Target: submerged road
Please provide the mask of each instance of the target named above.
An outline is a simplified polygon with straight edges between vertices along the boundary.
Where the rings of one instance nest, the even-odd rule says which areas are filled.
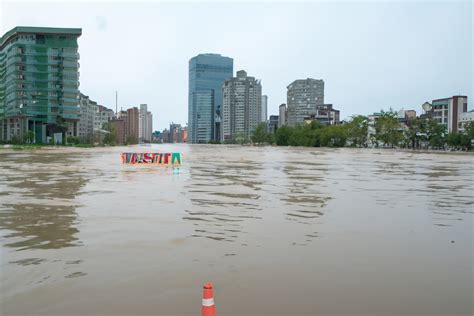
[[[474,155],[464,154],[406,152],[385,150],[258,147],[211,145],[154,145],[150,147],[71,149],[64,148],[29,151],[0,150],[0,315],[198,315],[200,311],[202,283],[213,281],[217,315],[323,315],[327,314],[392,315],[448,315],[473,313],[473,229]],[[183,160],[181,167],[121,165],[120,152],[182,152]]]

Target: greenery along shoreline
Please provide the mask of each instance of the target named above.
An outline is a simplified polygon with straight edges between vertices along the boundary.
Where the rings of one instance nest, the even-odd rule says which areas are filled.
[[[275,133],[269,133],[265,122],[258,125],[249,139],[241,135],[237,135],[233,140],[224,142],[226,144],[244,144],[290,146],[321,147],[365,147],[388,148],[436,149],[446,150],[444,149],[474,150],[474,121],[466,124],[463,132],[447,133],[445,125],[440,124],[433,118],[411,118],[404,124],[400,123],[397,113],[391,110],[386,112],[382,111],[380,117],[371,125],[367,116],[358,115],[352,116],[350,120],[340,125],[323,125],[315,121],[298,125],[294,127],[284,125],[277,129]],[[67,137],[67,143],[61,145],[67,147],[77,147],[82,148],[112,146],[116,145],[116,133],[111,124],[105,123],[104,128],[108,132],[99,144],[81,143],[78,137]],[[50,146],[55,144],[32,144],[33,135],[31,131],[22,141],[16,139],[9,142],[0,142],[0,144],[11,144],[11,147],[0,146],[0,148],[10,148],[19,150],[26,149],[37,149]],[[128,139],[126,145],[132,145],[137,143]]]
[[[400,123],[397,113],[391,110],[386,112],[382,111],[380,117],[370,126],[368,116],[355,115],[347,122],[343,124],[326,126],[314,121],[307,124],[302,124],[292,127],[285,125],[278,128],[274,134],[267,132],[267,128],[265,123],[260,124],[252,133],[250,141],[255,144],[275,144],[279,146],[333,147],[366,147],[391,148],[438,149],[455,148],[465,150],[471,149],[474,138],[474,121],[466,124],[464,132],[447,133],[446,127],[433,119],[417,118],[410,118],[405,125]],[[244,143],[248,142],[245,138],[237,136],[231,143]]]

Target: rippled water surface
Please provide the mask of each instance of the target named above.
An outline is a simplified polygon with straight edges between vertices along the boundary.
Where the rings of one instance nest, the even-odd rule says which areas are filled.
[[[196,315],[200,313],[201,285],[213,281],[217,315],[287,315],[328,314],[391,315],[438,314],[473,314],[473,228],[474,156],[466,154],[411,153],[386,150],[326,149],[219,146],[156,145],[149,147],[98,149],[60,149],[32,151],[0,151],[0,315]],[[182,167],[148,166],[134,167],[121,165],[119,153],[123,151],[179,151],[185,155]]]

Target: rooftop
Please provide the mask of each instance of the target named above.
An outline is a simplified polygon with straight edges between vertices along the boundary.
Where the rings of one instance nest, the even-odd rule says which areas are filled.
[[[0,39],[0,46],[3,46],[6,41],[11,37],[16,34],[22,33],[45,34],[49,34],[54,35],[52,34],[63,35],[74,35],[79,36],[83,33],[81,28],[66,28],[44,27],[18,26],[17,26],[4,34]]]
[[[444,98],[432,100],[432,102],[436,102],[445,101],[452,99],[454,97],[467,98],[467,96],[459,95],[455,95],[457,96],[447,97],[449,98]]]
[[[293,85],[297,84],[301,84],[316,83],[323,83],[324,85],[324,80],[322,79],[306,78],[308,79],[299,79],[295,80],[288,85],[287,88],[288,89]]]

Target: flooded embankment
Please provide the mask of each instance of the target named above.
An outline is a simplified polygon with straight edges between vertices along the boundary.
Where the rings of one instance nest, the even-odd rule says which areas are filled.
[[[474,155],[406,152],[386,150],[219,146],[155,145],[151,147],[70,149],[49,149],[29,151],[0,150],[0,315],[199,315],[202,283],[213,281],[217,315],[321,315],[332,314],[369,315],[448,315],[473,313],[473,229]],[[180,167],[120,165],[119,152],[132,151],[182,151],[184,161]]]

